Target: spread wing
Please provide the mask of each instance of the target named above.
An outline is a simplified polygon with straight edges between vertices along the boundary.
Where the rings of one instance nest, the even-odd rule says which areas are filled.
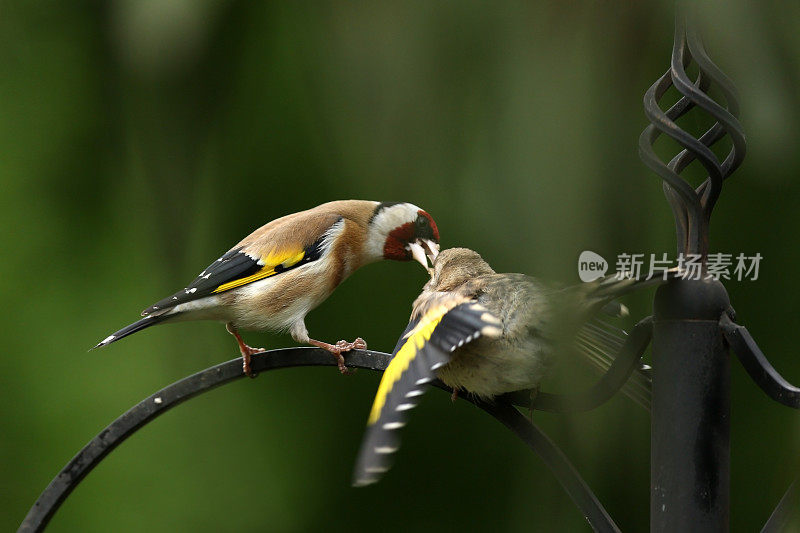
[[[392,360],[383,375],[368,420],[367,428],[357,460],[354,475],[354,486],[361,486],[376,482],[390,468],[392,455],[399,449],[399,430],[405,425],[408,411],[416,406],[419,399],[436,376],[436,370],[448,363],[454,350],[482,336],[496,337],[502,334],[499,320],[481,305],[463,299],[454,299],[432,307],[416,321],[410,323],[394,351]]]
[[[260,235],[258,241],[254,242],[248,237],[237,246],[227,252],[204,270],[185,288],[145,309],[141,315],[161,314],[177,305],[220,293],[297,268],[320,258],[328,248],[333,236],[340,230],[344,218],[335,214],[310,220],[300,233],[305,233],[305,237],[296,238],[294,234],[297,227],[278,226],[273,231]]]

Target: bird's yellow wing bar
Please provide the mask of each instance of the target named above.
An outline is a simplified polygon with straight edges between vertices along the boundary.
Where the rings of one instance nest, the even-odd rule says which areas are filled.
[[[325,251],[326,239],[324,235],[306,248],[295,247],[279,250],[273,249],[264,256],[254,255],[245,249],[237,248],[226,253],[201,272],[193,282],[184,289],[160,301],[143,311],[142,315],[159,314],[182,303],[221,293],[290,270],[319,259]]]
[[[354,475],[354,485],[361,486],[377,481],[382,473],[389,469],[392,455],[399,449],[399,429],[405,426],[408,411],[414,408],[429,384],[435,379],[437,370],[448,363],[456,349],[481,337],[496,337],[502,334],[501,321],[477,303],[460,299],[450,298],[430,307],[420,318],[418,322],[410,324],[394,352],[394,357],[385,371],[368,418],[367,429],[356,464]]]
[[[216,288],[212,293],[219,293],[266,278],[287,270],[296,265],[304,259],[306,255],[306,250],[298,251],[284,251],[280,253],[270,252],[267,257],[263,258],[259,263],[263,262],[263,267],[255,273],[223,284]]]
[[[420,320],[415,328],[405,335],[406,340],[394,356],[384,373],[377,392],[368,420],[368,424],[373,424],[378,421],[381,411],[385,404],[387,396],[391,391],[395,384],[402,376],[421,349],[430,339],[436,327],[452,306],[439,305],[424,315]]]

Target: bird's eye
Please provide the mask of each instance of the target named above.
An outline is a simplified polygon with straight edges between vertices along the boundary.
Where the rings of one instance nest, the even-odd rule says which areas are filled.
[[[425,227],[428,225],[428,221],[427,218],[423,217],[419,217],[418,220],[418,225]]]

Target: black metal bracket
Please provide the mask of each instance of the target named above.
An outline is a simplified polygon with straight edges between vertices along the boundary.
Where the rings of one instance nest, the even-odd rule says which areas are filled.
[[[56,476],[36,501],[19,527],[18,532],[38,532],[43,530],[63,502],[92,469],[132,434],[168,410],[200,394],[244,377],[240,359],[238,358],[209,368],[179,381],[144,399],[109,425],[87,444]],[[517,435],[528,447],[542,458],[596,532],[619,532],[617,526],[569,460],[545,434],[506,400],[500,398],[494,403],[483,402],[466,394],[463,398],[488,413]],[[315,348],[298,347],[267,351],[253,356],[250,367],[257,373],[283,368],[310,366],[335,366],[334,360],[328,352]],[[388,366],[392,355],[382,352],[356,350],[345,355],[347,367],[383,371]],[[453,392],[440,382],[434,382],[435,386],[448,392]]]
[[[800,388],[791,384],[780,375],[769,362],[745,327],[734,323],[726,313],[719,322],[726,340],[753,381],[772,399],[788,407],[800,409]]]
[[[771,365],[746,328],[733,322],[730,316],[726,313],[720,318],[720,326],[726,340],[751,378],[771,399],[788,407],[800,410],[800,389],[790,383]],[[761,533],[775,533],[783,531],[791,516],[797,513],[800,508],[800,478],[796,478],[789,487],[764,526]]]
[[[551,412],[560,413],[588,411],[598,407],[607,401],[619,391],[638,367],[644,353],[652,338],[653,324],[653,317],[647,317],[635,325],[608,369],[597,383],[590,389],[582,393],[569,395],[563,394],[553,394],[542,392],[536,395],[532,405],[534,409]]]

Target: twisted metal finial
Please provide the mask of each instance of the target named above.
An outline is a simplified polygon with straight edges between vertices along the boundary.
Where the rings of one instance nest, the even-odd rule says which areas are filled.
[[[705,258],[708,252],[708,227],[712,210],[721,192],[723,182],[741,163],[745,154],[745,135],[738,120],[739,108],[736,90],[732,82],[708,57],[696,28],[687,19],[686,13],[679,9],[676,18],[675,36],[670,69],[647,90],[644,97],[645,113],[652,124],[645,128],[639,139],[639,154],[644,163],[664,180],[664,191],[675,215],[678,254],[698,254]],[[674,122],[696,107],[714,117],[715,123],[697,139]],[[653,145],[662,132],[674,140],[684,148],[665,165],[653,151]],[[679,174],[696,158],[708,173],[706,179],[696,190]],[[660,107],[658,102],[672,85],[684,96],[665,112]],[[731,138],[732,148],[721,163],[710,147],[727,135]],[[707,94],[713,84],[722,93],[727,107],[718,104]],[[699,70],[697,80],[692,82],[685,70],[694,61]]]

